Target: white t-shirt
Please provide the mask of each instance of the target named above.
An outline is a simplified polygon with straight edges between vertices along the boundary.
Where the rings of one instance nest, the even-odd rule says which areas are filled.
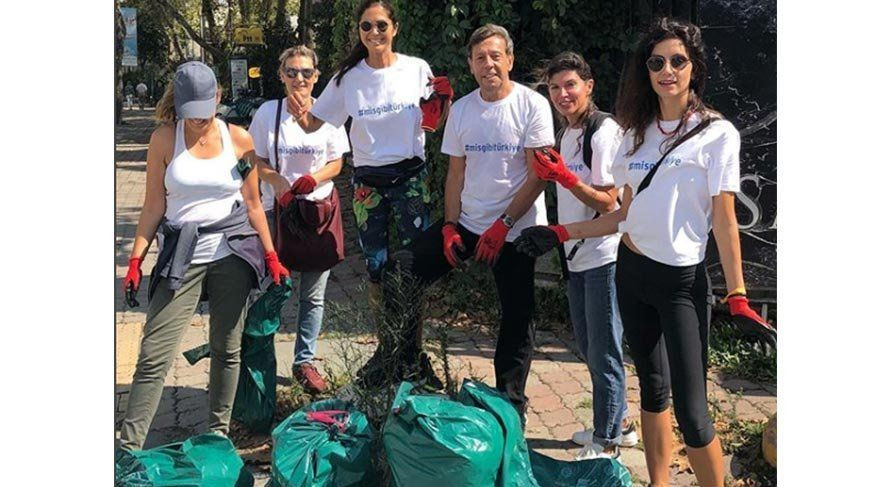
[[[552,114],[549,102],[537,92],[514,82],[513,91],[500,101],[491,102],[483,100],[477,88],[453,104],[445,128],[441,151],[449,156],[466,157],[464,184],[461,196],[460,224],[475,234],[482,234],[500,217],[524,183],[528,174],[524,149],[552,146],[554,142]],[[542,193],[508,233],[506,240],[511,241],[518,237],[522,229],[530,226],[547,224],[545,203]]]
[[[349,149],[348,138],[343,127],[335,127],[326,123],[314,133],[306,133],[287,110],[286,106],[282,106],[278,141],[279,173],[291,183],[306,174],[311,174],[325,166],[328,162],[342,157]],[[255,114],[248,130],[253,139],[256,156],[270,160],[270,166],[275,167],[274,135],[275,118],[278,100],[270,100],[261,105]],[[331,195],[334,183],[328,180],[318,184],[314,191],[304,197],[310,200],[323,199]],[[262,201],[264,209],[269,210],[273,208],[275,195],[271,185],[261,182]]]
[[[589,141],[592,152],[591,163],[592,171],[583,162],[583,150],[579,145],[582,141],[584,129],[567,128],[563,134],[560,146],[560,152],[569,170],[585,183],[592,186],[613,186],[614,182],[611,173],[611,168],[621,140],[620,127],[611,117],[605,119]],[[568,269],[573,272],[581,272],[605,265],[616,260],[620,233],[586,240],[580,246],[573,259],[568,262]],[[579,222],[593,219],[596,214],[595,210],[578,199],[567,189],[557,183],[558,207],[558,218],[560,224]],[[578,241],[570,240],[564,243],[566,257]]]
[[[345,74],[340,85],[336,85],[336,75],[330,80],[310,111],[314,116],[337,127],[341,127],[349,117],[353,119],[350,132],[354,166],[385,166],[414,157],[425,158],[425,135],[421,127],[420,98],[429,96],[428,80],[433,77],[430,66],[422,59],[397,53],[397,58],[391,66],[380,69],[370,68],[364,59]]]
[[[723,191],[739,192],[740,135],[730,121],[720,120],[714,122],[697,135],[686,141],[667,156],[648,187],[634,198],[625,221],[620,223],[619,230],[628,233],[638,250],[653,260],[672,266],[692,266],[704,260],[707,241],[712,222],[712,197]],[[646,130],[644,143],[634,155],[626,156],[633,146],[633,133],[629,130],[625,135],[612,169],[613,178],[618,188],[628,184],[634,193],[650,169],[662,156],[660,145],[666,138],[658,129],[656,123],[650,123]],[[678,125],[678,121],[659,122],[664,131],[671,132]],[[682,135],[699,123],[701,117],[693,116],[688,121]]]
[[[148,88],[144,83],[139,83],[136,87],[137,94],[142,96],[147,94]]]

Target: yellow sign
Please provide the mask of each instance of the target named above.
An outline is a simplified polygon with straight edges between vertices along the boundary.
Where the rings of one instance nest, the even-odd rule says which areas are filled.
[[[253,27],[243,27],[235,28],[234,33],[234,43],[242,45],[263,45],[263,33],[261,28],[257,26]]]
[[[260,73],[260,67],[252,67],[248,69],[248,74],[250,78],[260,78],[261,74]]]

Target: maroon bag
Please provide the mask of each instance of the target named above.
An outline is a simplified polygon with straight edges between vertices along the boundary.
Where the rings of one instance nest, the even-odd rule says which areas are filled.
[[[339,196],[335,187],[330,196],[322,200],[311,201],[303,199],[296,199],[280,212],[276,201],[276,245],[280,262],[290,270],[317,272],[328,270],[344,259],[344,248],[343,229]]]
[[[281,263],[288,269],[303,272],[324,272],[344,259],[344,248],[343,227],[338,193],[335,186],[329,197],[319,200],[294,199],[283,211],[275,199],[276,228],[274,245],[276,249]],[[278,153],[278,134],[280,127],[280,115],[283,100],[279,100],[276,112],[274,140],[275,164],[276,172],[280,167]]]

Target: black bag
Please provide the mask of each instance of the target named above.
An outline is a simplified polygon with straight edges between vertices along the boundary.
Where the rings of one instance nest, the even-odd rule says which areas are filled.
[[[397,186],[417,175],[422,171],[425,166],[425,161],[417,157],[413,157],[390,165],[382,166],[362,166],[354,168],[353,182],[374,188],[388,188]]]

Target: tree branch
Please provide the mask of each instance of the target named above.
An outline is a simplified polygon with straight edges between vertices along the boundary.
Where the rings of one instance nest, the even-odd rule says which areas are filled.
[[[166,12],[170,13],[172,17],[176,20],[192,39],[203,48],[209,52],[213,57],[221,59],[226,59],[227,55],[221,50],[209,43],[203,38],[192,28],[183,15],[166,0],[156,0],[156,2],[164,7]]]

